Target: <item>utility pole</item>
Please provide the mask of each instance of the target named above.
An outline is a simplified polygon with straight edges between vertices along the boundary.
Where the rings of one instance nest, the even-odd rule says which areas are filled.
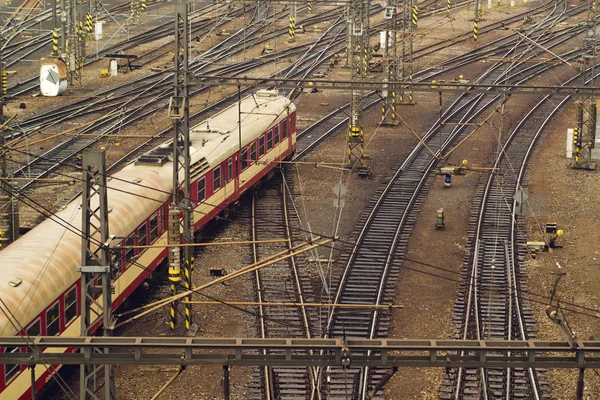
[[[412,82],[413,74],[412,70],[413,66],[413,31],[416,27],[418,22],[418,17],[417,10],[413,4],[417,0],[411,0],[403,5],[402,36],[402,54],[400,64],[400,70],[401,80]],[[412,89],[405,93],[403,89],[399,91],[399,103],[406,105],[415,105]]]
[[[289,38],[288,42],[291,43],[295,42],[295,30],[297,14],[297,7],[296,2],[295,0],[290,3],[289,31]]]
[[[478,25],[480,17],[480,0],[475,0],[474,19],[473,38],[475,43],[477,42],[478,34]]]
[[[0,181],[0,249],[5,245],[15,241],[19,235],[18,204],[16,197],[13,193],[13,189],[10,182],[5,181]],[[0,178],[8,178],[6,159],[5,134],[4,124],[7,122],[4,113],[5,100],[7,95],[7,76],[6,63],[3,58],[4,39],[0,32],[0,64],[0,144],[2,147],[0,150]]]
[[[91,330],[102,318],[104,330],[104,336],[112,336],[112,327],[114,322],[112,316],[112,281],[111,258],[109,251],[110,241],[109,233],[107,187],[105,155],[103,150],[95,149],[89,149],[84,152],[82,161],[83,165],[82,218],[82,251],[81,255],[82,266],[77,268],[81,275],[81,323],[80,336],[92,336]],[[98,388],[97,375],[104,368],[104,400],[116,400],[116,392],[114,378],[114,370],[112,365],[80,365],[80,399],[89,399],[98,400],[97,392]],[[96,348],[95,352],[109,355],[109,348]]]
[[[53,23],[52,40],[52,48],[51,57],[59,57],[59,29],[57,15],[57,0],[52,0],[52,19]]]
[[[3,60],[3,53],[4,39],[0,30],[0,75],[1,79],[0,96],[0,143],[2,147],[0,150],[0,177],[3,178],[7,176],[5,143],[4,131],[4,124],[6,120],[4,116],[4,99],[6,95],[5,84],[5,79],[6,75],[5,68],[5,63]],[[0,215],[4,214],[10,203],[10,193],[5,186],[9,183],[0,180]],[[7,241],[6,235],[9,230],[9,222],[0,217],[0,250]]]
[[[85,59],[85,43],[83,31],[83,22],[81,16],[82,11],[81,0],[66,0],[65,3],[66,12],[63,11],[63,27],[62,31],[63,39],[66,35],[66,40],[63,40],[63,48],[67,54],[66,59],[68,67],[68,81],[70,85],[81,85],[82,81],[83,67]]]
[[[188,33],[188,8],[186,3],[177,3],[176,8],[175,31],[175,42],[176,46],[174,76],[174,94],[170,101],[169,115],[173,123],[173,186],[172,201],[169,214],[170,218],[169,229],[171,244],[180,243],[180,232],[183,231],[183,244],[193,243],[193,211],[190,198],[190,157],[189,120]],[[192,285],[193,257],[191,246],[183,246],[183,250],[174,246],[169,253],[169,278],[171,285],[172,294],[175,294],[180,277],[180,273],[183,263],[183,282],[185,290],[191,289]],[[186,330],[190,329],[192,320],[190,299],[189,295],[185,300],[185,322]],[[171,318],[170,325],[171,329],[175,329],[176,321],[177,305],[171,304]],[[183,212],[182,229],[179,213]],[[182,254],[181,259],[178,254]]]
[[[576,114],[576,125],[574,129],[573,142],[572,167],[578,169],[595,169],[595,163],[592,162],[592,151],[595,147],[596,131],[596,123],[597,111],[594,92],[595,68],[597,54],[596,43],[596,0],[590,0],[590,5],[588,9],[588,18],[586,24],[587,25],[583,40],[583,51],[581,63],[582,86],[589,86],[592,90],[590,95],[582,95],[580,99],[577,103]]]
[[[351,0],[349,3],[349,10],[348,29],[351,33],[349,46],[351,55],[351,72],[352,80],[362,80],[367,74],[368,65],[369,39],[369,22],[370,0]],[[370,176],[370,171],[369,158],[364,155],[364,134],[362,116],[362,107],[363,93],[362,89],[353,89],[352,94],[350,123],[347,141],[347,161],[350,167],[354,168],[356,163],[356,170],[360,176]]]
[[[385,37],[383,46],[384,56],[384,67],[385,79],[389,82],[395,82],[399,81],[398,74],[397,39],[397,7],[396,0],[388,0],[384,16],[386,20],[386,26]],[[397,85],[390,84],[387,88],[382,105],[382,125],[398,125],[397,110],[397,104],[399,91]]]

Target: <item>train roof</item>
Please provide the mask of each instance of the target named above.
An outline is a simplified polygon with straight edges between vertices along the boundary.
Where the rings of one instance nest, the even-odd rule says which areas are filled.
[[[285,118],[296,109],[294,104],[286,97],[281,95],[275,90],[259,90],[259,91],[241,100],[241,107],[236,103],[219,112],[190,129],[190,150],[192,170],[192,174],[197,175],[219,164],[240,148],[240,128],[239,121],[241,115],[241,147],[246,146],[275,123]],[[135,163],[135,167],[160,167],[172,162],[172,141],[169,141],[138,158]]]
[[[2,299],[20,326],[24,327],[81,276],[76,269],[81,263],[81,197],[78,197],[65,208],[44,221],[6,248],[0,251],[0,291]],[[115,174],[108,184],[109,232],[119,237],[123,237],[131,232],[146,218],[167,200],[171,191],[172,177],[172,153],[169,144],[156,148]],[[238,107],[236,103],[192,128],[190,133],[192,165],[197,173],[220,163],[232,154],[239,148]],[[295,105],[290,100],[275,91],[262,90],[241,101],[242,129],[242,146],[246,146],[275,123],[295,111]],[[18,331],[4,314],[0,313],[0,336],[14,335]]]
[[[81,195],[65,208],[44,221],[0,252],[0,291],[2,300],[14,318],[13,322],[9,321],[4,313],[0,313],[0,336],[12,336],[18,331],[13,325],[15,319],[20,327],[24,327],[81,276],[76,269],[81,263],[81,247],[82,239],[80,235],[82,222]],[[155,171],[138,171],[132,172],[122,171],[113,175],[112,179],[108,182],[109,232],[119,237],[127,235],[135,229],[139,223],[150,215],[169,197],[170,186]],[[117,244],[121,240],[116,238],[113,244]]]

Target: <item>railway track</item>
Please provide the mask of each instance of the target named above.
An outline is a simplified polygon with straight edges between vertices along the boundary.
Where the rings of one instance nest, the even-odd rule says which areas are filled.
[[[79,116],[93,112],[104,111],[110,108],[126,107],[137,100],[138,104],[130,109],[125,109],[120,115],[115,115],[83,129],[79,132],[89,136],[73,136],[47,151],[39,157],[32,158],[28,163],[15,171],[15,176],[28,177],[43,177],[54,171],[72,157],[117,129],[132,123],[152,114],[167,106],[172,86],[172,78],[168,76],[160,79],[158,83],[153,83],[142,88],[133,86],[126,89],[117,102],[99,101],[93,104],[97,109],[91,110],[92,105],[80,106],[76,113]],[[209,68],[211,62],[205,61],[201,62],[192,70],[199,71],[204,67],[209,71],[234,74],[245,72],[274,61],[273,58],[265,57],[259,59],[213,69]],[[325,48],[329,48],[332,44],[325,41],[328,37],[324,36],[320,45],[309,49],[318,56],[312,55],[302,58],[300,65],[295,65],[295,73],[301,76],[315,66],[325,61],[321,52]],[[33,130],[40,124],[52,125],[52,119],[56,125],[74,117],[71,109],[66,109],[67,115],[42,115],[34,119],[29,120],[21,125]],[[218,102],[202,112],[197,114],[197,117],[205,117],[209,112],[214,113],[226,106],[233,101],[237,101],[237,97],[233,96],[226,102]],[[235,39],[235,43],[224,50],[220,50],[215,56],[224,57],[234,49],[240,52],[243,47],[239,39]],[[308,49],[303,45],[284,53],[284,55],[305,54]],[[190,92],[194,95],[210,90],[206,87],[200,87]],[[89,135],[104,125],[109,125],[97,136]],[[327,31],[333,37],[339,36],[340,31]],[[28,188],[34,181],[27,181],[20,188]],[[260,29],[256,29],[255,34],[260,35]],[[263,40],[268,40],[268,35],[264,35]]]
[[[89,134],[104,126],[104,130],[99,133],[98,137],[73,137],[47,151],[38,158],[34,158],[16,172],[15,176],[24,177],[45,177],[69,159],[86,147],[105,137],[113,131],[133,123],[160,110],[157,106],[157,97],[166,98],[171,84],[164,78],[157,83],[141,91],[137,81],[132,84],[135,88],[127,90],[119,96],[111,96],[111,91],[102,92],[97,95],[104,95],[111,100],[103,99],[91,104],[86,104],[73,111],[69,108],[65,108],[61,111],[54,110],[50,113],[22,122],[21,128],[37,129],[41,124],[52,126],[79,116],[87,115],[125,106],[131,106],[136,98],[139,105],[134,108],[112,116],[83,129],[80,133]],[[208,72],[220,71],[222,73],[232,74],[246,72],[261,63],[253,60],[236,66],[210,70]],[[313,71],[318,63],[322,64],[328,57],[341,49],[332,45],[329,53],[320,58],[318,62],[313,62],[313,68],[306,68],[304,75],[297,71],[303,78]],[[240,41],[237,37],[237,43],[226,47],[230,50],[237,45],[239,51]],[[122,98],[129,96],[134,96],[123,102]],[[229,102],[236,101],[235,96],[231,96]],[[440,71],[429,72],[430,77]],[[23,184],[24,188],[30,186],[31,182]],[[207,89],[200,89],[193,94],[199,93]],[[161,107],[166,107],[166,100],[163,101]],[[226,56],[223,52],[219,56]],[[208,63],[199,63],[205,66]],[[253,37],[251,32],[248,37]],[[201,65],[196,71],[201,70]],[[255,33],[261,31],[255,29]],[[464,64],[469,60],[463,60]],[[141,100],[146,100],[140,104]],[[228,103],[219,103],[224,105]]]
[[[491,174],[479,189],[470,220],[468,250],[463,267],[459,296],[454,306],[454,339],[468,339],[531,340],[537,337],[537,327],[532,308],[524,299],[528,295],[527,274],[527,254],[523,218],[518,212],[514,196],[528,185],[527,166],[538,140],[552,119],[571,98],[546,96],[531,109],[509,136],[498,151],[494,165],[500,172]],[[551,392],[546,369],[449,369],[445,375],[440,392],[440,399],[493,399],[524,398],[537,400],[551,398]],[[581,80],[581,76],[575,76],[564,84],[573,84]]]
[[[465,136],[470,129],[464,129],[462,124],[471,122],[485,111],[498,106],[502,100],[500,96],[462,95],[443,111],[441,120],[436,121],[423,137],[431,152],[420,145],[402,162],[390,177],[388,185],[380,190],[361,216],[357,225],[355,244],[344,252],[347,256],[343,257],[346,266],[339,282],[335,303],[355,303],[382,304],[390,301],[391,297],[418,210],[432,179],[431,170],[437,161],[432,153],[439,157],[457,140]],[[349,390],[353,398],[365,398],[369,392],[388,372],[379,370],[330,368],[319,375],[325,398],[345,398]],[[355,313],[351,316],[341,314],[335,308],[327,323],[327,334],[332,337],[372,338],[386,336],[390,319],[375,312]],[[508,68],[508,72],[499,64],[489,70],[478,83],[510,82],[518,84],[547,70],[546,66],[525,66],[521,63]],[[521,45],[520,52],[510,52],[523,57]],[[570,57],[577,57],[574,52]]]
[[[258,334],[263,338],[291,337],[304,338],[312,338],[313,324],[316,316],[304,307],[305,302],[314,302],[310,279],[306,272],[308,260],[301,254],[256,271],[253,279],[257,302],[295,303],[299,306],[258,307]],[[289,182],[277,176],[274,181],[258,193],[254,193],[252,200],[252,213],[251,236],[253,241],[285,238],[287,242],[265,244],[255,243],[252,248],[254,262],[282,251],[291,251],[296,241],[292,234],[292,224],[297,224],[297,215],[288,205],[291,200]],[[304,398],[314,385],[314,368],[298,368],[264,367],[254,371],[250,388],[249,399],[291,399]]]

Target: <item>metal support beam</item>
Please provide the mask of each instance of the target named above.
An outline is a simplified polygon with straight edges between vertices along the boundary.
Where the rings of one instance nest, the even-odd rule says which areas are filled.
[[[289,28],[289,37],[288,42],[291,43],[295,42],[296,26],[297,12],[297,8],[296,1],[292,1],[290,4]]]
[[[474,7],[474,15],[473,36],[473,40],[476,44],[478,37],[478,25],[480,18],[481,11],[480,4],[480,0],[475,0]]]
[[[597,110],[594,89],[595,68],[597,53],[596,16],[596,0],[589,0],[587,28],[583,38],[583,51],[581,63],[582,86],[586,86],[586,81],[592,91],[588,94],[582,94],[577,104],[576,115],[576,125],[574,130],[572,162],[571,167],[578,169],[595,169],[595,164],[592,160],[592,151],[595,147]]]
[[[228,365],[223,365],[223,374],[224,372],[223,384],[224,400],[230,400],[230,366]]]
[[[410,83],[413,79],[413,41],[414,31],[417,26],[418,17],[416,5],[416,0],[411,0],[404,3],[402,26],[402,52],[399,67],[399,79]],[[415,104],[414,99],[413,90],[409,88],[407,92],[400,88],[399,101],[402,104],[411,105]]]
[[[256,338],[201,338],[179,337],[41,337],[33,337],[33,343],[26,348],[27,352],[0,353],[0,364],[87,364],[103,364],[208,365],[292,366],[339,366],[342,361],[342,349],[345,344],[350,351],[350,366],[390,368],[396,367],[489,368],[600,368],[600,341],[577,341],[577,348],[572,348],[567,341],[507,341],[388,339],[309,339],[287,338],[266,339]],[[0,347],[23,347],[24,339],[18,336],[10,337],[0,337]],[[54,349],[70,348],[77,351],[71,353],[47,351],[41,353],[40,349],[47,348]],[[109,354],[99,354],[91,351],[99,346],[110,350]],[[264,349],[270,350],[269,354],[263,354]]]
[[[347,28],[350,32],[350,43],[349,43],[351,63],[351,71],[352,81],[359,80],[363,80],[366,76],[368,68],[370,50],[369,39],[369,30],[370,0],[351,0],[349,3],[349,11]],[[347,140],[347,162],[351,167],[355,168],[359,174],[365,176],[370,175],[370,167],[364,154],[364,133],[362,117],[362,110],[363,90],[355,87],[352,92],[350,125]]]
[[[68,84],[77,86],[82,84],[83,67],[85,60],[85,43],[83,31],[83,24],[81,0],[65,0],[65,6],[66,10],[61,17],[63,22],[63,27],[62,31],[63,39],[66,35],[66,40],[63,44],[63,48],[66,54],[66,60],[68,67]]]
[[[397,16],[397,9],[398,5],[396,0],[389,0],[385,10],[386,28],[383,45],[384,57],[384,80],[391,82],[399,81],[398,71],[399,65],[398,55],[397,30],[398,21]],[[384,92],[383,98],[381,123],[385,125],[396,125],[399,123],[396,109],[397,107],[399,92],[399,86],[390,84]]]
[[[409,90],[417,92],[454,93],[458,94],[469,93],[505,94],[509,95],[520,94],[543,95],[570,95],[575,96],[583,94],[589,95],[597,90],[589,86],[528,85],[492,84],[485,84],[450,82],[439,83],[410,81],[398,81],[394,82],[384,81],[347,80],[304,79],[237,76],[199,74],[194,76],[195,82],[189,83],[193,85],[214,86],[245,86],[291,88],[311,88],[316,85],[320,89],[343,90],[349,91],[354,90],[384,90],[390,85],[399,85],[404,91]]]
[[[183,244],[193,243],[193,214],[190,191],[190,171],[189,102],[188,65],[189,61],[188,48],[188,6],[184,3],[176,4],[175,37],[176,52],[174,74],[174,94],[171,100],[169,115],[173,122],[173,191],[171,207],[171,213],[183,212],[182,228],[177,227],[177,232],[183,231]],[[183,254],[178,262],[176,253],[169,252],[169,266],[172,294],[175,295],[178,280],[176,272],[183,269],[183,285],[186,291],[192,288],[193,250],[189,245],[173,251]],[[185,313],[185,325],[187,331],[191,328],[192,319],[190,298],[186,296]],[[177,309],[177,303],[171,303],[171,329],[175,329]],[[179,222],[179,214],[175,217]],[[179,237],[175,238],[179,243]]]
[[[106,165],[104,151],[97,149],[88,149],[83,154],[82,163],[83,179],[82,202],[82,266],[77,268],[81,273],[81,292],[79,297],[81,301],[81,336],[90,336],[103,318],[104,336],[112,336],[112,274],[109,250],[110,245],[108,219],[108,206],[106,180]],[[80,399],[99,399],[97,392],[97,375],[102,369],[102,364],[80,366]],[[112,364],[104,364],[104,400],[116,399],[116,393],[114,381],[114,372]],[[109,357],[110,349],[92,348],[91,352],[100,354],[105,357]],[[66,298],[66,302],[78,300]]]

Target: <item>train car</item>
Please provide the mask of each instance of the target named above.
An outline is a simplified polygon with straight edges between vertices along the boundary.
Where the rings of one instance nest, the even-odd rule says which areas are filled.
[[[220,212],[239,199],[241,195],[267,176],[280,162],[293,154],[296,145],[295,106],[289,99],[272,90],[262,90],[242,100],[240,114],[237,103],[190,129],[191,146],[192,200],[195,208],[194,219],[195,230],[199,230]],[[24,335],[23,347],[0,349],[5,352],[26,352],[26,336],[78,336],[80,331],[80,276],[76,269],[81,263],[81,198],[78,198],[0,252],[0,289],[3,311],[0,315],[0,335]],[[167,219],[172,190],[172,146],[167,143],[148,152],[111,177],[108,184],[109,226],[110,234],[115,236],[110,246],[158,245],[167,243]],[[144,249],[123,249],[116,259],[117,271],[114,280],[113,308],[118,308],[167,256],[167,250],[163,246]],[[31,397],[31,378],[24,365],[0,365],[0,399],[27,399]],[[39,366],[35,370],[37,391],[50,380],[60,366]],[[241,133],[237,122],[241,115]]]

